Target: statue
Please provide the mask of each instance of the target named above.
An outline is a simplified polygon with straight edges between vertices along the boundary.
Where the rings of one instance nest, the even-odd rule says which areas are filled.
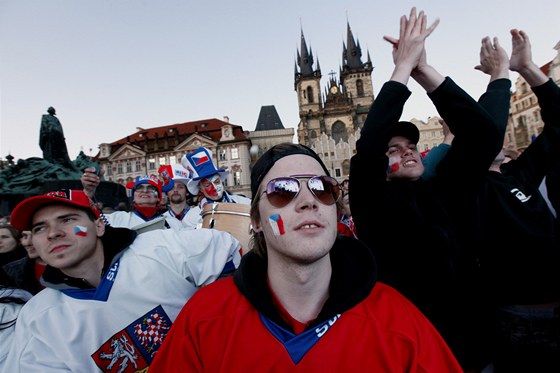
[[[47,114],[42,116],[39,140],[39,144],[43,152],[43,158],[33,157],[25,159],[19,159],[15,163],[12,155],[7,156],[8,164],[4,169],[0,170],[0,214],[8,215],[18,202],[27,197],[43,194],[51,190],[66,189],[82,189],[80,178],[84,169],[88,167],[93,167],[100,169],[99,163],[87,156],[82,151],[74,161],[70,161],[60,121],[55,116],[56,112],[54,108],[50,107]],[[127,201],[126,190],[122,185],[110,182],[102,181],[100,187],[99,201],[111,206],[115,206],[121,201]]]
[[[44,159],[54,164],[59,164],[73,170],[74,166],[70,160],[69,157],[61,124],[59,120],[56,116],[56,112],[53,107],[49,107],[46,114],[42,115],[39,143],[40,147],[43,152],[43,159]]]

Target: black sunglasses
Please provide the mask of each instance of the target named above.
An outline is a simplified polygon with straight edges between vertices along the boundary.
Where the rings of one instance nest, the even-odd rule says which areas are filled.
[[[299,179],[308,179],[307,184],[308,188],[318,201],[326,205],[333,205],[339,198],[341,194],[341,190],[339,184],[336,179],[328,176],[300,175],[293,175],[289,177],[282,177],[273,179],[268,182],[265,190],[262,194],[266,193],[269,201],[274,207],[281,208],[287,205],[299,194],[301,187]]]

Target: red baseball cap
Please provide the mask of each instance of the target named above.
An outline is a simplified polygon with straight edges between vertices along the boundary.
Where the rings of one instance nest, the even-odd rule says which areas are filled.
[[[60,204],[72,206],[91,211],[98,219],[100,214],[99,210],[92,205],[89,199],[82,190],[60,190],[47,193],[43,195],[31,197],[24,200],[15,207],[10,216],[10,224],[20,231],[30,230],[32,218],[36,211],[43,206],[49,204]]]

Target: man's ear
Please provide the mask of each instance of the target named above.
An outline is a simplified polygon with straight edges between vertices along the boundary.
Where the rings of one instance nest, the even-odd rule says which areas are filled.
[[[105,224],[102,218],[98,218],[95,222],[96,226],[96,233],[97,237],[101,237],[104,235],[105,231]]]
[[[262,227],[260,223],[260,221],[257,221],[253,219],[251,219],[251,228],[253,232],[257,233],[262,231]]]

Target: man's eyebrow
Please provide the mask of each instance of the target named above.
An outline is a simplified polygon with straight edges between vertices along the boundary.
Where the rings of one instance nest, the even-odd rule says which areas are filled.
[[[60,220],[64,219],[68,217],[80,215],[76,212],[71,212],[73,213],[69,213],[57,216],[53,219]],[[44,219],[43,221],[36,222],[35,224],[32,224],[31,229],[35,228],[37,226],[45,223]]]

